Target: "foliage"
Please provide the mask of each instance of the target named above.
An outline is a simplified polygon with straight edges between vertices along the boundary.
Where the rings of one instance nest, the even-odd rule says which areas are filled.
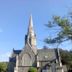
[[[60,49],[60,53],[62,62],[63,64],[67,65],[68,69],[72,69],[72,52],[70,51]]]
[[[53,36],[49,38],[49,37],[44,40],[45,42],[45,43],[54,45],[52,44],[58,44],[58,45],[64,42],[69,40],[72,41],[72,16],[68,17],[67,19],[67,17],[53,16],[52,20],[47,22],[49,23],[47,24],[45,24],[48,29],[51,29],[48,31],[53,31],[54,32],[53,30],[57,31],[56,32],[57,33],[53,33]],[[71,68],[72,70],[72,51],[69,51],[60,49],[61,59],[63,64],[66,64],[69,69]],[[51,33],[52,33],[53,32],[51,32]],[[55,35],[54,36],[54,34],[55,34]],[[58,49],[58,46],[57,47]]]
[[[0,62],[0,72],[7,72],[7,63],[5,62]]]
[[[51,38],[46,38],[44,41],[49,44],[61,43],[68,40],[72,40],[72,23],[70,19],[68,18],[64,18],[63,16],[63,18],[59,16],[53,16],[52,20],[48,22],[49,23],[45,25],[52,30],[54,29],[58,31],[55,37]]]
[[[31,67],[28,72],[37,72],[37,68],[33,67]]]

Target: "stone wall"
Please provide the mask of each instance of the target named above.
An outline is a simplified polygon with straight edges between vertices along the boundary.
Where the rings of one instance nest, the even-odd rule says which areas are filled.
[[[30,67],[26,67],[22,66],[20,67],[18,67],[18,72],[28,72],[28,71]]]

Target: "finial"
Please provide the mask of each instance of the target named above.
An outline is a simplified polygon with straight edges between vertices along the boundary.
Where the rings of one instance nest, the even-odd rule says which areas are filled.
[[[32,15],[31,13],[29,23],[29,27],[33,27],[33,24]]]
[[[13,50],[14,52],[14,47]]]

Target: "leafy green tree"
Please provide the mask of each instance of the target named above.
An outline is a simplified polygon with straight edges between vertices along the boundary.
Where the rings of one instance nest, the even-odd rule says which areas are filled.
[[[31,67],[28,72],[37,72],[37,68],[33,67]]]
[[[0,72],[7,72],[7,63],[3,62],[0,62]]]
[[[60,49],[61,59],[63,64],[67,65],[68,69],[70,69],[71,68],[72,70],[72,53],[69,51]]]
[[[60,44],[66,41],[71,41],[72,43],[72,17],[67,18],[67,17],[53,16],[52,20],[47,22],[49,23],[44,25],[46,25],[46,27],[50,30],[48,31],[53,31],[50,33],[53,33],[53,35],[49,37],[44,40],[45,42],[45,43],[53,45],[53,44],[58,46],[55,48],[58,48]],[[72,51],[68,51],[60,50],[61,57],[62,61],[62,63],[67,65],[69,67],[67,68],[72,68]]]
[[[63,42],[70,40],[72,41],[72,22],[70,18],[68,18],[57,16],[53,16],[52,20],[47,23],[49,24],[46,24],[47,28],[54,32],[54,29],[56,31],[55,36],[54,34],[52,38],[50,37],[49,39],[49,37],[44,40],[47,44],[61,44]]]

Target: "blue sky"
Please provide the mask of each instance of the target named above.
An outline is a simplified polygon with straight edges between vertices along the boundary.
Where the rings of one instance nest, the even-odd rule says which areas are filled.
[[[33,17],[34,27],[37,37],[37,44],[38,48],[43,48],[41,47],[45,45],[45,43],[41,42],[45,39],[43,38],[46,38],[48,33],[47,28],[43,25],[49,22],[47,21],[50,20],[52,16],[52,15],[56,15],[65,16],[67,15],[69,11],[72,11],[71,8],[72,10],[72,0],[0,0],[0,61],[8,61],[8,57],[9,57],[11,53],[13,48],[18,49],[22,49],[24,46],[24,37],[27,32],[28,25],[29,21],[29,17],[31,13]],[[66,42],[64,46],[63,44],[63,48],[66,49],[71,49],[71,43],[70,45],[68,44],[67,46]]]

